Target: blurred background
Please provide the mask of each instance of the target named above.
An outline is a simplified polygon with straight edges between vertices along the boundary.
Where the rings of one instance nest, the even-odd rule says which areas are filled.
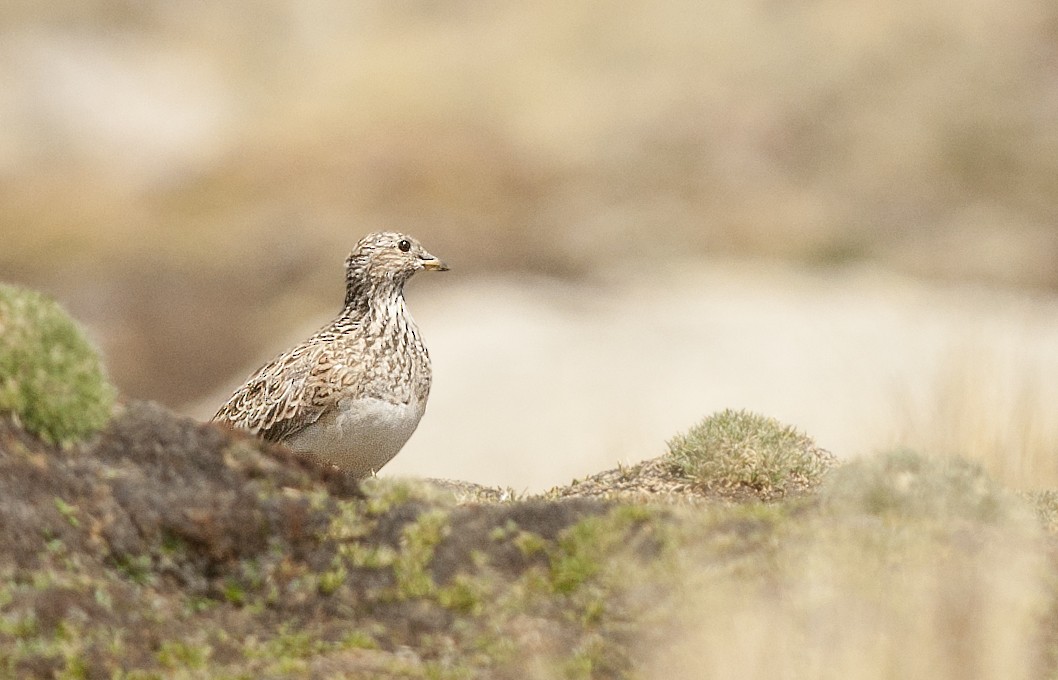
[[[435,388],[422,426],[386,474],[424,474],[535,489],[662,453],[667,438],[718,408],[750,408],[795,425],[843,457],[901,444],[975,456],[1016,485],[1058,484],[1058,412],[1053,415],[1058,369],[1058,5],[1046,0],[938,0],[892,7],[863,0],[490,3],[314,0],[235,3],[12,0],[0,7],[0,278],[49,291],[91,329],[123,394],[159,401],[180,412],[205,420],[249,372],[332,317],[342,301],[342,261],[363,233],[382,228],[411,232],[453,267],[449,274],[418,276],[409,288],[410,303],[435,358]]]

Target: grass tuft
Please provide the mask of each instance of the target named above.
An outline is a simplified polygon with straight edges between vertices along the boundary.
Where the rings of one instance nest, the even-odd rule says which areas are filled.
[[[834,456],[816,445],[812,439],[793,428],[768,417],[741,410],[725,410],[708,417],[685,433],[677,436],[668,443],[668,460],[673,471],[691,480],[696,485],[708,490],[734,496],[751,494],[768,501],[815,488],[834,463]]]
[[[65,446],[88,438],[104,426],[109,419],[114,402],[115,390],[105,378],[100,358],[79,327],[56,302],[39,293],[7,285],[0,285],[0,411],[10,414],[20,425],[48,442]]]

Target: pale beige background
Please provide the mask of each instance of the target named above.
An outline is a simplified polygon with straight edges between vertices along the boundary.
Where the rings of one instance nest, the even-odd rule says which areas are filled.
[[[265,0],[261,3],[109,2],[44,2],[5,2],[0,16],[0,278],[49,290],[90,327],[122,392],[204,418],[249,371],[332,315],[341,299],[341,261],[360,235],[375,228],[406,228],[453,265],[451,274],[415,280],[410,296],[437,363],[436,391],[420,431],[387,472],[451,476],[531,489],[662,452],[666,438],[718,408],[753,408],[798,426],[841,455],[867,452],[902,439],[920,446],[974,453],[1019,479],[1058,479],[1058,470],[1036,465],[1056,448],[1049,416],[1058,228],[1058,7],[1045,0],[933,1],[898,7],[863,1],[784,3],[691,0],[472,4]]]

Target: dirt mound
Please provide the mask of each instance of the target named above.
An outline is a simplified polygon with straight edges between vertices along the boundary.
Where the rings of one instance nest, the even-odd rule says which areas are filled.
[[[646,519],[614,519],[610,506],[589,500],[458,506],[452,493],[422,482],[370,480],[362,487],[347,477],[298,459],[289,451],[173,415],[152,403],[131,403],[91,444],[65,452],[35,439],[7,422],[0,434],[0,539],[7,549],[0,556],[0,601],[6,624],[0,630],[0,673],[45,677],[70,670],[87,677],[108,677],[119,669],[156,672],[179,669],[263,673],[267,675],[353,673],[415,677],[442,669],[499,677],[520,677],[518,669],[530,652],[560,665],[579,653],[587,631],[569,610],[579,608],[577,590],[605,572],[593,559],[635,539]],[[593,626],[593,655],[625,638],[615,633],[608,643],[599,643]],[[527,643],[498,654],[508,640],[522,637]],[[611,546],[589,560],[584,545],[598,546]],[[626,655],[608,654],[616,672]],[[616,531],[619,541],[603,537],[603,529]]]

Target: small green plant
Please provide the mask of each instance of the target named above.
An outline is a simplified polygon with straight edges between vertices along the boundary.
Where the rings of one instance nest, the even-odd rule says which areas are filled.
[[[161,665],[170,669],[187,669],[191,670],[204,669],[211,655],[212,651],[208,644],[195,644],[190,642],[176,640],[178,641],[163,641],[156,657]]]
[[[152,581],[153,577],[152,569],[153,563],[150,555],[119,555],[114,559],[119,570],[133,582],[142,585],[147,585]]]
[[[428,568],[436,547],[442,541],[449,531],[449,514],[447,510],[436,509],[423,512],[415,521],[404,528],[401,539],[401,550],[398,554],[394,563],[394,571],[400,596],[404,598],[426,597],[434,593],[436,587]]]
[[[617,506],[606,514],[585,517],[562,532],[550,556],[552,590],[557,593],[567,595],[572,593],[601,574],[608,572],[612,565],[609,556],[629,546],[633,530],[636,526],[651,519],[655,511],[642,506]]]
[[[229,603],[240,606],[246,603],[247,597],[247,592],[243,585],[233,579],[228,579],[224,582],[223,589],[223,593],[224,597]]]
[[[368,477],[361,482],[361,488],[367,498],[364,514],[368,517],[379,517],[397,506],[415,502],[444,506],[453,506],[455,502],[454,497],[435,486],[424,481],[407,478],[390,478]]]
[[[67,503],[61,498],[55,496],[54,502],[57,509],[70,525],[77,528],[80,524],[78,517],[78,510],[76,506]]]
[[[111,414],[115,392],[104,376],[100,358],[79,327],[56,302],[38,293],[7,285],[0,285],[0,412],[7,412],[22,426],[48,442],[66,446],[89,437],[105,425]]]
[[[339,558],[333,561],[331,568],[321,573],[319,577],[318,586],[319,592],[324,595],[330,595],[336,592],[344,583],[349,573]]]
[[[783,497],[793,492],[803,491],[815,487],[834,464],[834,456],[817,447],[811,438],[771,418],[744,411],[726,410],[708,417],[685,433],[677,436],[669,442],[669,462],[674,471],[708,490],[735,495],[748,492],[766,500]]]

